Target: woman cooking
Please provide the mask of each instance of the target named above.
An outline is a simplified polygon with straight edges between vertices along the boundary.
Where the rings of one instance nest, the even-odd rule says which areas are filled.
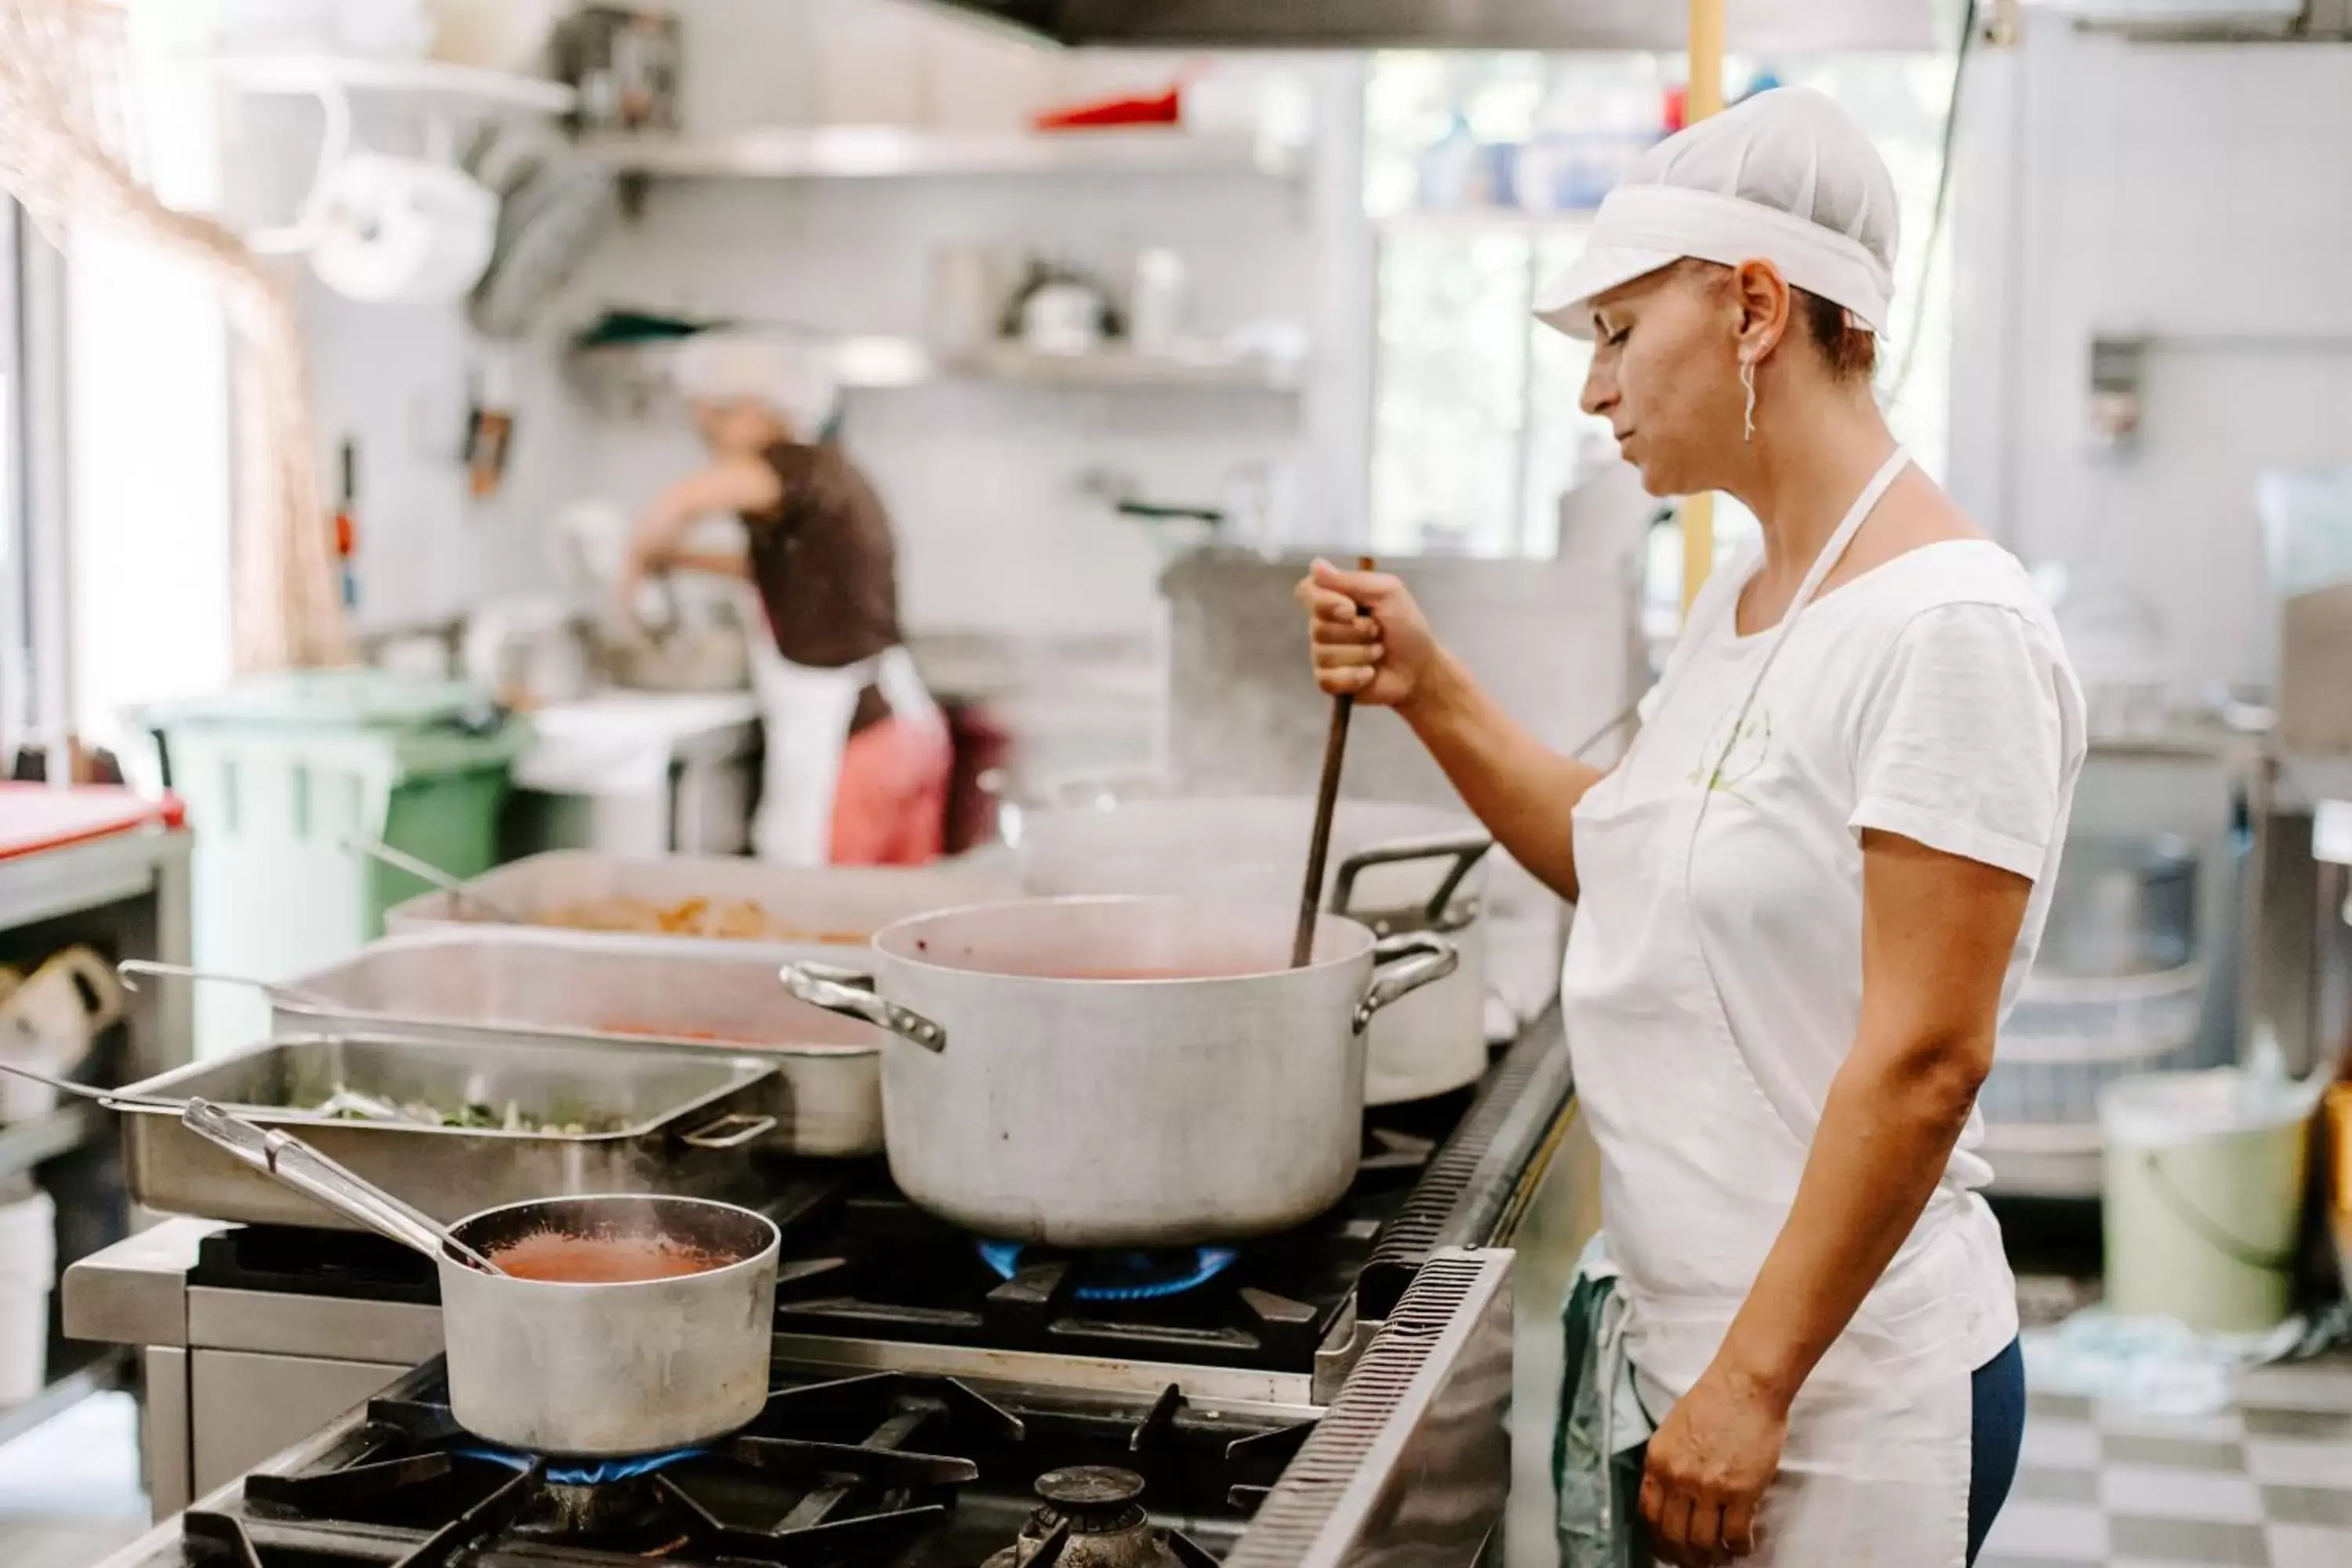
[[[946,724],[900,642],[893,530],[874,488],[830,437],[839,393],[818,354],[771,339],[714,331],[682,343],[676,375],[712,461],[656,499],[638,521],[620,589],[626,616],[647,573],[683,568],[749,578],[760,596],[769,636],[753,639],[753,684],[762,712],[766,760],[752,841],[761,858],[792,865],[921,864],[940,853],[952,753]],[[748,551],[715,552],[685,548],[687,531],[706,516],[735,514],[746,529]]]
[[[1568,1563],[1618,1563],[1632,1536],[1669,1563],[1767,1562],[1789,1568],[1956,1568],[1974,1557],[2013,1477],[2024,1408],[2012,1281],[1989,1207],[1973,1105],[2001,1019],[2036,947],[2084,747],[2082,700],[2053,625],[2015,559],[1988,541],[1895,444],[1871,395],[1875,335],[1886,324],[1897,225],[1892,179],[1859,129],[1821,95],[1789,89],[1763,93],[1651,149],[1597,213],[1587,252],[1549,295],[1542,319],[1596,345],[1583,396],[1654,495],[1729,491],[1760,521],[1761,547],[1705,584],[1624,757],[1606,771],[1546,750],[1471,682],[1395,577],[1317,567],[1301,588],[1323,689],[1399,710],[1501,843],[1577,907],[1562,984],[1578,1097],[1601,1150],[1602,1228],[1570,1303],[1570,1394],[1560,1446],[1561,1544]]]

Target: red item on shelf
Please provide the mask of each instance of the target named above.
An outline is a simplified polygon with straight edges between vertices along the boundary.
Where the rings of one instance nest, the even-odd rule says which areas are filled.
[[[80,786],[58,790],[44,783],[0,782],[0,860],[16,858],[153,826],[177,830],[185,825],[184,808],[175,795],[152,801],[117,786]]]
[[[1686,128],[1688,110],[1688,89],[1678,86],[1667,89],[1664,97],[1664,130],[1668,135]]]
[[[1158,94],[1123,96],[1042,112],[1034,117],[1034,127],[1043,132],[1141,125],[1173,125],[1181,123],[1181,89],[1172,87]]]

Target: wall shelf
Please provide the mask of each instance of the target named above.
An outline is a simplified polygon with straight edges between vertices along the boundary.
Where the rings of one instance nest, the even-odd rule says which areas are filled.
[[[299,54],[187,57],[180,63],[206,71],[228,87],[256,94],[316,95],[337,89],[354,95],[393,95],[425,100],[439,112],[518,112],[561,115],[573,109],[577,94],[562,83],[432,60]]]
[[[1112,128],[1064,132],[949,131],[885,125],[749,129],[720,137],[607,136],[587,138],[581,144],[618,174],[637,177],[848,180],[1112,174],[1240,174],[1287,179],[1299,177],[1306,163],[1303,145],[1245,134],[1194,132],[1175,128]]]
[[[1453,209],[1408,209],[1373,219],[1375,227],[1383,235],[1457,234],[1466,237],[1506,235],[1538,237],[1578,231],[1589,226],[1594,215],[1591,210],[1532,211],[1497,206]]]
[[[1008,341],[963,355],[942,356],[917,339],[886,336],[834,339],[835,374],[845,391],[883,392],[950,383],[1099,392],[1198,392],[1289,395],[1299,392],[1307,368],[1304,356],[1222,353],[1210,346],[1196,355],[1143,355],[1118,346],[1082,355],[1042,354]],[[572,347],[564,356],[567,376],[592,405],[608,413],[639,416],[671,395],[674,342]]]
[[[1001,343],[942,364],[941,373],[951,377],[1013,385],[1105,390],[1192,390],[1280,393],[1297,391],[1304,377],[1305,363],[1301,358],[1223,353],[1211,349],[1191,355],[1145,355],[1119,347],[1077,356],[1036,353],[1013,343]]]

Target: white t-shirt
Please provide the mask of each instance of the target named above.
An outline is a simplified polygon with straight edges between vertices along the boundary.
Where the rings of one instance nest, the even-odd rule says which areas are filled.
[[[1772,1110],[1810,1146],[1833,1078],[1853,1043],[1862,1001],[1862,830],[1879,829],[2032,879],[2034,886],[2003,984],[2004,1021],[2039,943],[2085,745],[2084,703],[2053,620],[2015,558],[1990,542],[1955,541],[1913,550],[1822,595],[1800,612],[1717,773],[1690,866],[1693,913],[1732,1032]],[[1982,1122],[1973,1112],[1936,1194],[1864,1311],[1883,1324],[1900,1318],[1958,1340],[1979,1363],[1999,1352],[2016,1331],[2012,1286],[1993,1218],[1976,1192],[1991,1174],[1979,1153]],[[1692,609],[1692,632],[1671,656],[1672,701],[1645,703],[1643,736],[1621,765],[1635,795],[1702,782],[1776,632],[1738,637],[1729,605],[1754,572],[1753,557],[1714,575]]]

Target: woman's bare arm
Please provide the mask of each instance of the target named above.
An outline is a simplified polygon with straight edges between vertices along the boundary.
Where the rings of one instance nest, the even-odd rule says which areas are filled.
[[[2032,884],[2015,873],[1933,849],[1895,834],[1874,831],[1864,834],[1863,1004],[1855,1044],[1832,1082],[1790,1214],[1727,1340],[1723,1356],[1742,1372],[1790,1396],[1851,1318],[1912,1228],[1940,1179],[1993,1058],[2000,997]]]
[[[2000,996],[2032,886],[2026,878],[1881,831],[1864,833],[1863,1003],[1855,1040],[1831,1087],[1790,1211],[1711,1365],[1653,1438],[1641,1502],[1671,1562],[1717,1560],[1711,1553],[1748,1550],[1756,1504],[1776,1474],[1790,1405],[1911,1232],[1943,1174],[1993,1057]]]
[[[676,549],[667,555],[666,563],[670,570],[702,573],[712,575],[749,580],[751,574],[751,563],[748,552],[740,550]]]
[[[1324,690],[1397,710],[1433,755],[1466,804],[1507,850],[1541,881],[1572,902],[1578,895],[1570,813],[1604,771],[1550,751],[1512,718],[1436,640],[1408,589],[1393,574],[1344,571],[1318,561],[1297,595],[1310,615],[1310,637],[1318,682]]]
[[[641,512],[632,534],[623,582],[618,586],[621,604],[630,603],[636,584],[647,574],[682,564],[679,550],[688,530],[701,518],[716,514],[766,512],[782,500],[782,480],[770,466],[749,458],[722,461],[680,480],[656,496]],[[698,563],[694,569],[709,569]]]

